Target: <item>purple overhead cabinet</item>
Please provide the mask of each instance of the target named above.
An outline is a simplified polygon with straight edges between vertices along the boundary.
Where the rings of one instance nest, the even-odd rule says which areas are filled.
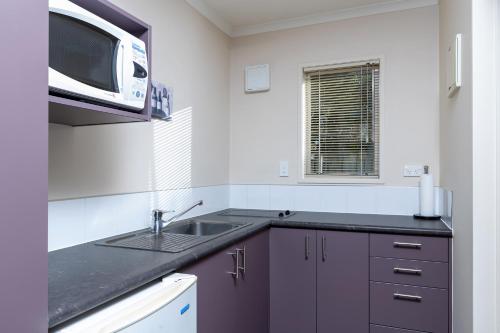
[[[196,275],[198,279],[198,292],[197,296],[198,310],[198,333],[257,333],[268,333],[269,319],[269,232],[265,231],[229,247],[182,270],[182,272]]]
[[[316,333],[316,231],[312,230],[277,228],[272,228],[270,239],[270,333],[288,333],[292,332],[303,333]]]
[[[4,32],[0,57],[2,65],[1,90],[0,157],[0,333],[30,333],[47,332],[48,321],[47,316],[47,213],[48,127],[47,122],[48,42],[48,1],[30,0],[23,1],[2,1],[2,9],[0,13],[0,24]]]
[[[344,332],[369,333],[369,234],[363,233],[328,231],[317,231],[317,333]]]
[[[48,99],[49,103],[49,122],[74,126],[82,126],[91,125],[150,121],[151,117],[151,91],[150,87],[151,79],[152,48],[151,44],[152,38],[152,31],[151,26],[120,8],[107,0],[70,0],[75,4],[96,15],[133,35],[143,41],[146,47],[148,60],[148,89],[146,94],[145,105],[142,110],[135,112],[119,107],[108,105],[93,103],[87,100],[81,100],[64,96],[49,95]],[[45,14],[48,14],[48,7]]]

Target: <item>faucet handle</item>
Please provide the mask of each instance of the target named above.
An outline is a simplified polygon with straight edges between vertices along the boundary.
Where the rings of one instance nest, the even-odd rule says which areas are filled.
[[[166,214],[171,213],[175,213],[175,210],[167,210],[155,209],[153,210],[152,211],[152,215],[154,220],[162,220],[163,215]]]
[[[167,210],[156,209],[152,210],[152,212],[153,215],[158,214],[161,216],[161,215],[171,213],[175,213],[175,210]]]
[[[152,212],[152,222],[151,229],[157,234],[161,233],[160,232],[163,227],[163,214],[172,213],[176,211],[174,210],[166,210],[154,209]]]

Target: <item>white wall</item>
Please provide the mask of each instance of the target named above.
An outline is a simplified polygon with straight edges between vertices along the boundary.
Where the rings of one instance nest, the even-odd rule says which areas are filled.
[[[150,0],[145,7],[144,2],[129,0],[114,0],[113,2],[151,25],[153,30],[152,78],[174,88],[174,121],[170,123],[155,121],[151,123],[109,125],[75,128],[50,124],[49,139],[49,200],[172,189],[224,184],[228,183],[229,138],[229,38],[211,23],[192,8],[183,0]]]
[[[497,142],[497,75],[496,68],[499,57],[496,51],[497,7],[498,0],[473,1],[472,7],[473,37],[473,262],[474,332],[496,332],[498,311],[496,299],[497,288],[496,265],[497,261],[496,230],[497,219],[496,214],[497,193],[496,182],[497,164],[496,166]]]
[[[453,324],[455,333],[473,333],[473,243],[472,180],[473,174],[472,163],[473,159],[472,138],[472,29],[471,0],[441,0],[439,12],[440,70],[440,168],[441,186],[453,192],[454,205],[453,218],[454,235],[453,244],[453,307],[454,311]],[[451,99],[447,98],[446,70],[446,57],[449,44],[456,33],[463,33],[463,85],[455,96]]]
[[[416,186],[416,179],[402,177],[403,165],[411,163],[429,164],[436,175],[436,181],[439,182],[438,48],[438,14],[437,5],[422,8],[364,17],[233,39],[231,45],[231,122],[230,183],[235,184],[296,184],[298,178],[299,144],[298,140],[299,86],[299,65],[306,63],[364,59],[375,56],[383,56],[383,70],[382,114],[384,118],[382,133],[383,144],[382,148],[383,160],[382,171],[385,183],[392,186]],[[244,65],[269,63],[271,68],[271,90],[265,93],[244,94]],[[288,160],[290,177],[281,179],[278,174],[280,160]]]

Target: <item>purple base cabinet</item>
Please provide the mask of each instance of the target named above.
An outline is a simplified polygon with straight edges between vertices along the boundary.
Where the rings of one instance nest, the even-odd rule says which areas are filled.
[[[386,235],[370,234],[370,254],[371,258],[370,273],[370,311],[371,333],[411,333],[416,332],[439,333],[447,333],[451,331],[451,296],[449,291],[451,284],[449,272],[451,265],[450,240],[442,238],[418,236]]]
[[[198,305],[198,317],[197,321],[198,333],[268,333],[269,321],[269,232],[265,231],[229,247],[182,270],[183,273],[193,274],[198,277],[197,301]]]
[[[271,228],[270,246],[270,333],[276,333],[316,333],[316,231],[312,230]]]
[[[238,303],[236,307],[237,323],[237,328],[232,332],[243,333],[265,333],[269,332],[269,230],[266,231],[237,244],[238,249],[243,249],[244,253],[240,253],[240,267],[245,268],[239,271],[240,275],[236,285]]]
[[[342,232],[332,231],[318,231],[317,238],[317,333],[344,332],[369,333],[369,235],[365,233]]]

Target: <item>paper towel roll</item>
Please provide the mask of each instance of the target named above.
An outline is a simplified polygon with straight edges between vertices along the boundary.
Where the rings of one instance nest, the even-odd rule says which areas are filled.
[[[422,174],[420,180],[419,196],[420,210],[420,215],[428,217],[434,215],[434,193],[433,178],[432,174]]]

